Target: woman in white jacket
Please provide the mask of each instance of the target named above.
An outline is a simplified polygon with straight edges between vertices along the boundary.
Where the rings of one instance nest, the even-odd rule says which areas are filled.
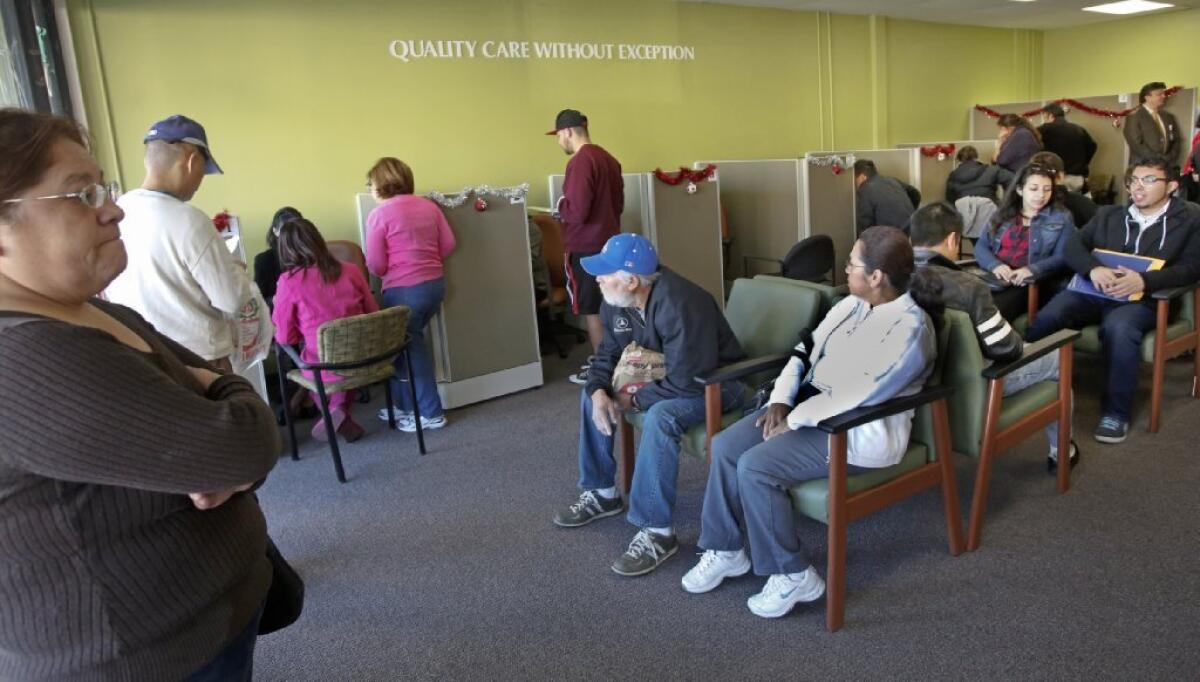
[[[796,534],[788,489],[799,482],[828,477],[828,435],[815,427],[820,421],[852,409],[919,392],[932,370],[937,352],[933,317],[941,314],[940,283],[929,269],[915,270],[911,243],[901,231],[891,227],[872,227],[861,234],[845,267],[851,295],[832,308],[810,339],[802,340],[777,380],[768,405],[736,423],[713,439],[711,465],[705,495],[699,544],[705,554],[681,581],[685,590],[696,594],[716,588],[724,578],[744,575],[753,567],[756,574],[770,577],[762,591],[748,599],[749,610],[762,617],[784,616],[796,603],[812,601],[824,594],[824,582],[805,556]],[[849,474],[898,464],[907,448],[913,415],[912,410],[854,428],[848,434]]]

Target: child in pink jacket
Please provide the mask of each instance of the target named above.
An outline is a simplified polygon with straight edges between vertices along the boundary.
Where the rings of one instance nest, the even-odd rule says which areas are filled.
[[[278,243],[281,273],[277,285],[272,318],[276,329],[276,340],[289,345],[304,341],[301,357],[306,362],[319,362],[318,328],[327,321],[375,311],[379,308],[360,269],[353,265],[341,263],[332,256],[317,228],[308,220],[301,218],[289,221],[280,228]],[[328,393],[330,415],[336,431],[349,441],[355,441],[364,434],[363,427],[354,420],[349,411],[353,392]],[[323,419],[312,428],[312,436],[323,441],[327,438]],[[341,378],[335,372],[322,372],[322,379],[328,384]]]

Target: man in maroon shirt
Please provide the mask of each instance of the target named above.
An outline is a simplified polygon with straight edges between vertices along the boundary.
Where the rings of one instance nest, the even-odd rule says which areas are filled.
[[[603,298],[595,278],[587,273],[580,263],[580,259],[599,253],[608,239],[620,232],[620,217],[624,207],[623,182],[620,164],[613,156],[589,139],[587,117],[577,110],[565,109],[557,115],[554,129],[546,134],[556,136],[560,146],[570,158],[566,168],[562,195],[555,210],[564,228],[564,265],[573,314],[584,316],[594,355],[604,335],[599,313]],[[587,367],[571,376],[570,381],[581,385],[587,383]]]

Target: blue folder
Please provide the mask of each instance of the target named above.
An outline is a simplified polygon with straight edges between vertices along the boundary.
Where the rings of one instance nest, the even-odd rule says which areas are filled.
[[[1143,273],[1160,269],[1165,265],[1165,261],[1161,259],[1101,249],[1093,249],[1093,256],[1106,267],[1115,269],[1122,266],[1128,269]],[[1090,279],[1077,273],[1073,276],[1066,289],[1079,293],[1098,297],[1110,300],[1124,302],[1141,300],[1144,292],[1125,297],[1117,297],[1106,294],[1096,289]]]

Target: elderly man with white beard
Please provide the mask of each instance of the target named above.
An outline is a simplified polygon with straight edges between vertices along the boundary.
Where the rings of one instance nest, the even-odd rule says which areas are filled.
[[[626,550],[611,566],[616,573],[627,576],[646,575],[677,551],[678,545],[672,526],[681,437],[691,427],[705,422],[704,388],[694,381],[695,376],[746,357],[712,295],[659,263],[653,244],[638,234],[619,234],[609,239],[600,253],[582,259],[582,266],[597,279],[604,299],[600,312],[604,334],[581,397],[579,460],[581,494],[576,501],[555,515],[554,524],[571,529],[623,511],[615,483],[614,434],[624,412],[645,412],[629,500],[628,521],[639,529]],[[613,390],[613,373],[626,347],[635,342],[646,350],[664,354],[665,375],[630,392]],[[739,387],[723,386],[721,403],[726,410],[739,407],[744,399]]]

